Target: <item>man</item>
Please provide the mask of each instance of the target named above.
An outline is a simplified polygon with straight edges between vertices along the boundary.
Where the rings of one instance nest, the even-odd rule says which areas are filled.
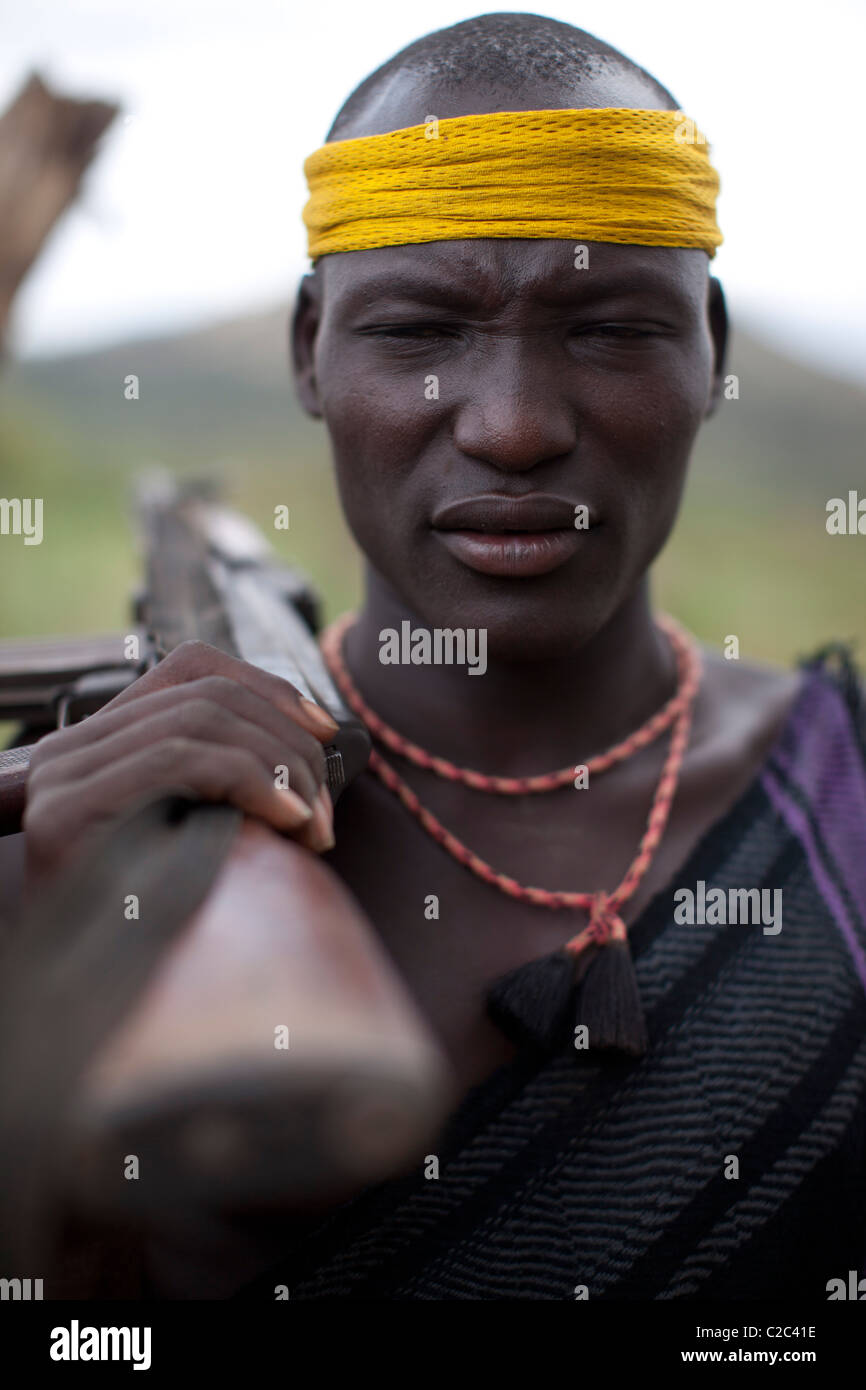
[[[365,773],[341,799],[332,833],[319,742],[329,731],[277,684],[208,651],[180,649],[99,715],[46,741],[36,759],[26,824],[33,872],[48,871],[68,849],[72,807],[79,835],[144,788],[183,783],[202,796],[228,800],[323,853],[380,934],[454,1065],[459,1107],[426,1168],[360,1197],[303,1235],[272,1227],[232,1264],[220,1290],[272,1298],[278,1282],[295,1297],[488,1298],[822,1297],[828,1280],[862,1263],[866,1242],[862,1185],[866,999],[862,985],[864,885],[850,845],[864,830],[863,772],[852,715],[829,674],[776,671],[703,653],[703,676],[652,617],[647,572],[674,524],[692,444],[720,394],[726,337],[725,303],[704,245],[643,232],[590,237],[579,220],[554,236],[531,227],[495,236],[485,199],[499,197],[494,183],[479,185],[477,224],[451,214],[447,188],[435,236],[412,202],[413,178],[371,176],[350,199],[338,181],[307,209],[316,266],[301,284],[293,324],[293,366],[303,406],[328,427],[345,515],[367,560],[363,607],[329,655],[349,688],[381,722],[379,777]],[[347,101],[329,134],[351,161],[368,138],[428,127],[432,147],[453,121],[507,112],[588,114],[677,111],[675,99],[641,68],[582,31],[535,15],[487,15],[421,39],[368,78]],[[485,634],[485,668],[407,660],[395,638],[407,631]],[[676,907],[752,889],[774,912],[747,925],[708,911],[702,921]],[[848,800],[819,826],[804,783],[831,758]],[[569,1015],[551,963],[539,1013],[566,1023],[555,1040],[536,1037],[538,1008],[534,962],[567,962]],[[408,228],[384,235],[364,198],[408,198]],[[527,778],[569,768],[546,793],[490,794],[483,780]],[[412,745],[443,760],[448,776],[408,756],[388,783],[390,749]],[[628,741],[676,696],[672,735]],[[554,906],[532,891],[585,893],[588,912]],[[550,168],[526,165],[544,224]],[[643,164],[599,163],[629,191]],[[271,769],[289,760],[294,797],[275,792]],[[615,747],[628,753],[595,772],[597,755]],[[509,123],[531,144],[533,117]],[[370,236],[353,249],[353,218]]]

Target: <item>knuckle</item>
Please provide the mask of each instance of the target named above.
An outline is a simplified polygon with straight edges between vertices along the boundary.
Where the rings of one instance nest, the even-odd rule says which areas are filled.
[[[186,701],[180,706],[177,718],[181,733],[191,739],[205,735],[212,737],[224,734],[227,718],[225,712],[219,705],[212,700],[200,695]]]
[[[233,791],[248,791],[260,785],[264,774],[256,758],[252,754],[240,749],[230,748],[221,751],[219,759],[210,767],[210,776],[218,793],[227,794]]]
[[[199,657],[214,650],[201,640],[196,638],[188,638],[177,645],[168,655],[167,659],[180,659],[184,657]]]
[[[219,705],[224,705],[238,692],[239,683],[224,675],[209,674],[196,681],[194,687],[201,697]]]
[[[258,761],[252,753],[244,749],[236,747],[221,748],[220,757],[220,764],[230,775],[238,777],[247,777],[252,771],[257,771],[259,766]]]
[[[175,735],[161,740],[152,747],[149,756],[149,763],[152,772],[160,777],[171,778],[176,777],[180,769],[187,771],[194,762],[197,748],[196,743],[190,738],[179,735]]]
[[[191,674],[212,669],[221,656],[217,649],[198,639],[187,639],[174,648],[164,659],[162,663],[163,667],[169,666],[173,669],[176,667]]]
[[[40,739],[35,745],[30,756],[30,772],[31,776],[36,769],[42,767],[62,750],[63,738],[63,731],[57,730],[49,733]]]

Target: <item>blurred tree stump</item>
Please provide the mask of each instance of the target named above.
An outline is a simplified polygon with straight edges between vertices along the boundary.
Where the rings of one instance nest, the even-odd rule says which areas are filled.
[[[64,98],[53,93],[37,75],[32,75],[0,119],[0,351],[5,337],[11,304],[19,286],[59,217],[76,196],[81,179],[95,152],[97,143],[117,114],[118,106],[104,102]]]

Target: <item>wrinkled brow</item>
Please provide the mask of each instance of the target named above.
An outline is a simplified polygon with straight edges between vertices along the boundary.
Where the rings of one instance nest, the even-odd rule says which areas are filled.
[[[587,304],[598,300],[624,296],[662,298],[669,300],[692,297],[680,276],[644,266],[588,275],[576,272],[545,273],[534,281],[528,278],[516,286],[486,286],[486,275],[465,284],[455,277],[449,279],[421,270],[414,272],[377,272],[353,280],[341,297],[344,309],[373,308],[380,303],[409,303],[421,306],[454,309],[476,308],[490,300],[492,294],[510,299],[517,294],[540,304],[558,307],[568,304]]]

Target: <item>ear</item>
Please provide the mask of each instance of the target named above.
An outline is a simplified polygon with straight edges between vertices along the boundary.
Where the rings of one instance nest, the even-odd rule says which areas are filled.
[[[714,353],[714,362],[710,400],[705,415],[706,419],[714,414],[723,393],[729,333],[729,322],[724,294],[720,282],[711,276],[708,282],[707,312]]]
[[[315,342],[321,318],[321,280],[314,274],[307,274],[301,280],[290,325],[290,353],[296,390],[304,410],[314,418],[323,418],[315,373]]]

